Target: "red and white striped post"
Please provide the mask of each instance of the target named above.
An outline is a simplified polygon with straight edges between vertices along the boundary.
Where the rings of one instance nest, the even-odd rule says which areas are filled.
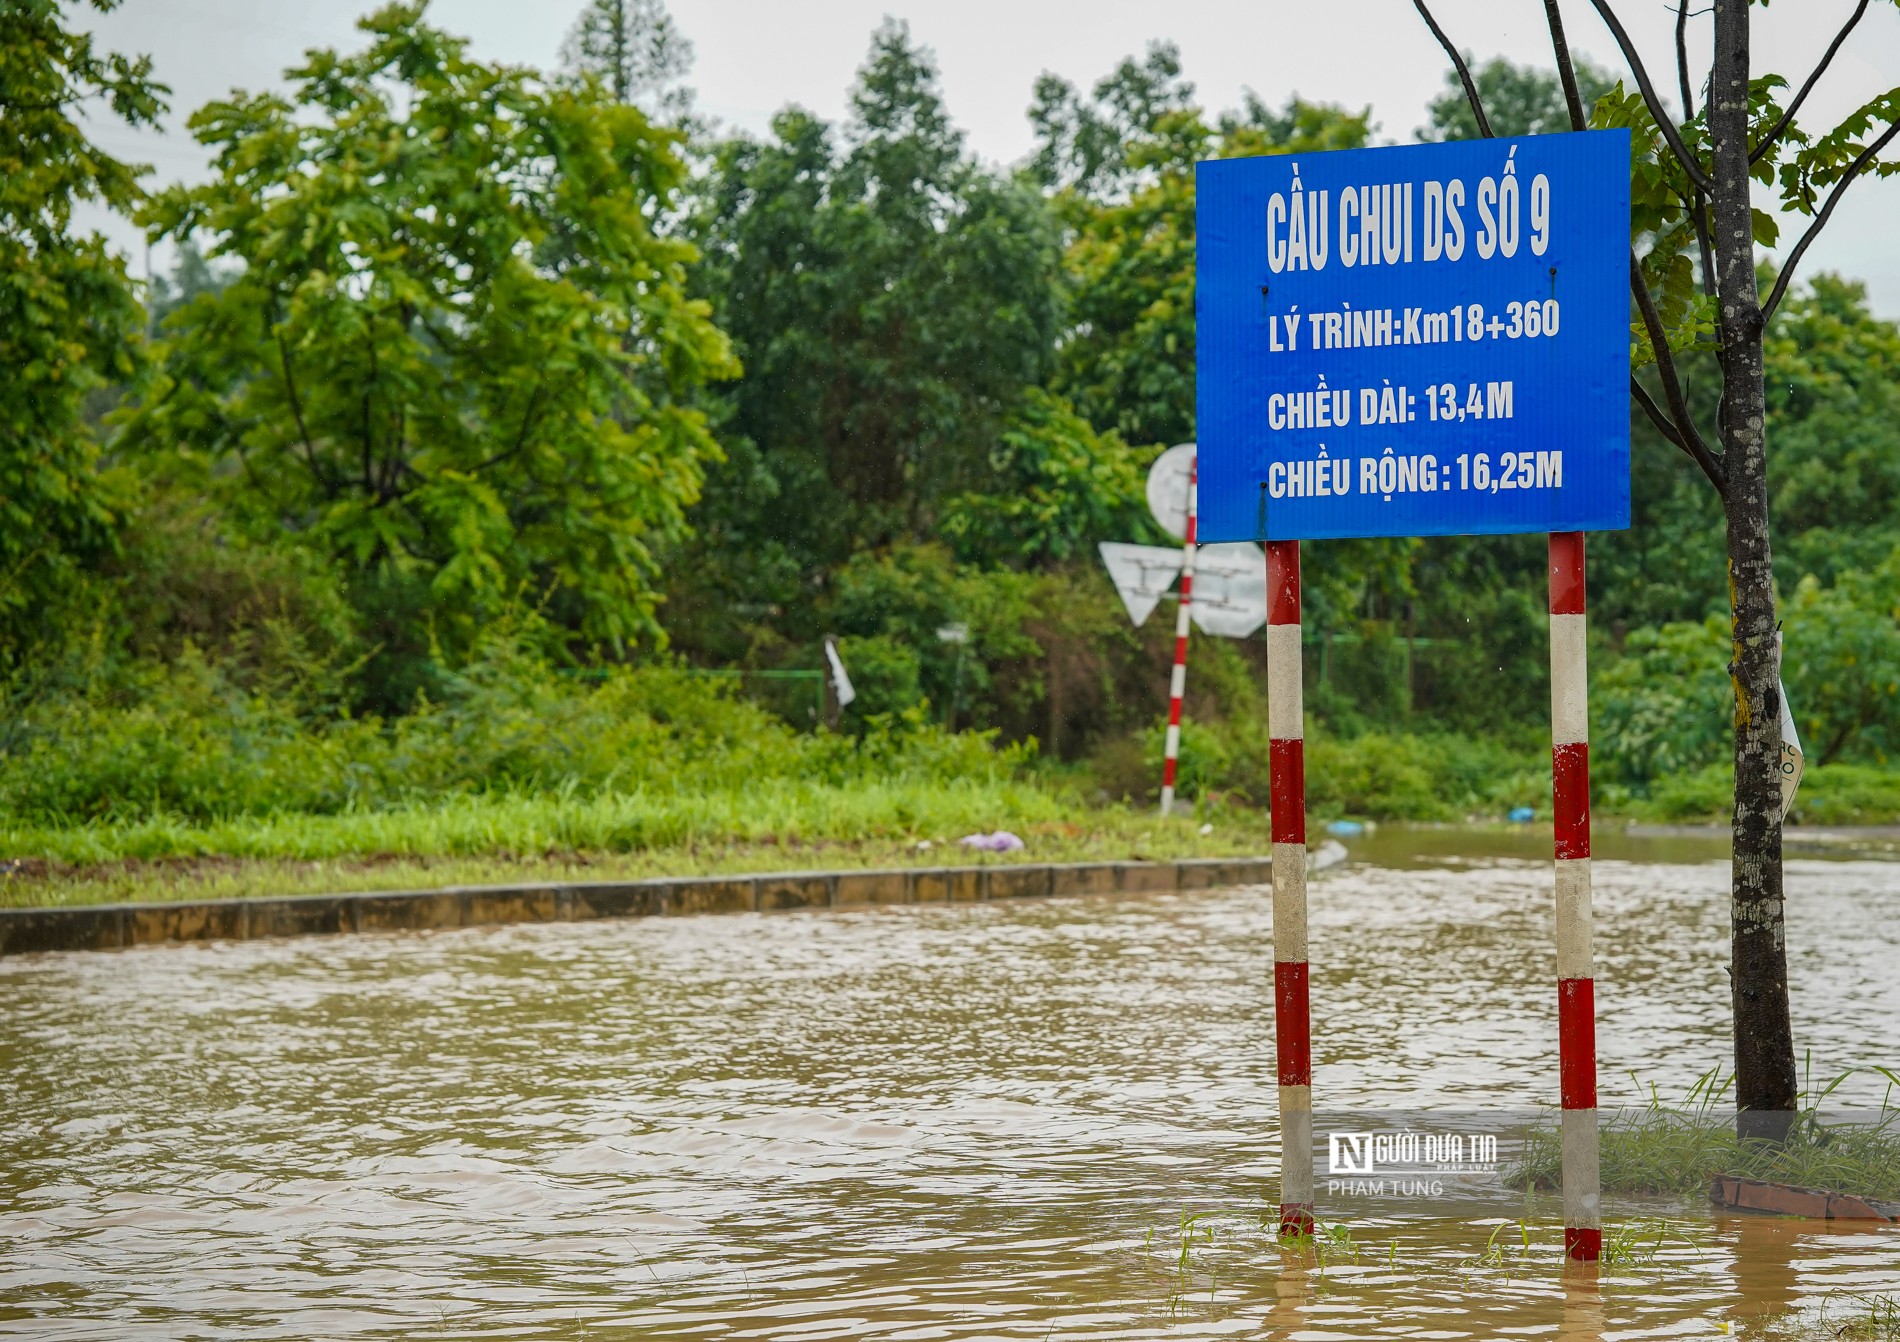
[[[1596,1261],[1601,1253],[1600,1181],[1598,1140],[1590,856],[1585,551],[1583,532],[1550,533],[1549,544],[1555,882],[1561,1119],[1562,1187],[1566,1254],[1575,1260]]]
[[[1280,1235],[1312,1235],[1314,1227],[1314,1175],[1312,1161],[1311,1047],[1306,884],[1307,869],[1303,748],[1303,678],[1301,640],[1299,541],[1279,541],[1266,545],[1273,924],[1278,1096],[1281,1134]]]
[[[1180,583],[1174,663],[1171,674],[1169,718],[1165,736],[1163,784],[1159,811],[1164,817],[1170,814],[1174,801],[1190,622],[1190,610],[1195,563],[1197,519],[1197,471],[1198,455],[1189,458],[1189,477],[1187,493],[1183,569]]]

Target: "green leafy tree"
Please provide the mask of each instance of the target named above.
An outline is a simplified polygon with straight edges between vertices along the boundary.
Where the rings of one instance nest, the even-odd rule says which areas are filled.
[[[680,594],[698,646],[731,656],[758,631],[738,625],[737,607],[778,612],[790,637],[812,638],[812,604],[830,571],[858,551],[930,537],[949,498],[985,486],[992,451],[1024,395],[1047,374],[1062,323],[1057,233],[1036,191],[985,169],[969,153],[943,105],[932,60],[900,24],[880,28],[853,92],[848,122],[836,129],[795,108],[779,114],[768,139],[735,138],[716,147],[697,228],[709,262],[698,278],[744,361],[747,376],[732,389],[720,429],[732,452],[698,514],[704,537],[682,569],[693,588]]]
[[[1627,65],[1636,91],[1617,86],[1586,113],[1557,3],[1544,6],[1572,129],[1626,127],[1633,133],[1631,286],[1634,299],[1632,397],[1661,435],[1679,447],[1717,492],[1724,517],[1731,634],[1730,669],[1733,693],[1732,969],[1738,1131],[1744,1136],[1780,1139],[1790,1130],[1799,1096],[1787,981],[1779,772],[1779,664],[1768,463],[1765,337],[1803,257],[1857,177],[1900,173],[1900,160],[1881,157],[1900,130],[1900,85],[1880,92],[1824,132],[1801,125],[1797,114],[1869,7],[1857,4],[1815,69],[1793,92],[1783,75],[1755,70],[1749,3],[1719,3],[1711,8],[1711,57],[1705,80],[1691,79],[1688,0],[1678,0],[1675,30],[1676,109],[1670,109],[1609,0],[1592,0]],[[1754,247],[1777,242],[1778,222],[1753,204],[1756,185],[1778,189],[1782,209],[1811,219],[1764,297]],[[1678,355],[1705,350],[1720,369],[1717,413],[1699,415],[1685,390]],[[1453,62],[1481,135],[1494,131],[1466,64],[1422,0],[1414,1]],[[1652,364],[1660,403],[1636,372]],[[1710,95],[1698,108],[1698,87]]]
[[[840,648],[856,685],[860,665],[865,666],[872,691],[847,719],[914,707],[927,700],[941,718],[966,725],[992,725],[1040,697],[1043,687],[1031,668],[1044,651],[1030,629],[1042,575],[959,565],[944,545],[898,544],[876,552],[860,552],[839,568],[828,590],[822,614],[827,626],[841,633]],[[961,641],[939,635],[958,624]]]
[[[1070,237],[1064,261],[1072,291],[1071,324],[1053,386],[1097,427],[1114,430],[1130,443],[1161,444],[1190,440],[1195,429],[1194,164],[1201,159],[1276,153],[1300,153],[1362,146],[1370,133],[1370,114],[1294,99],[1277,112],[1250,95],[1243,110],[1211,125],[1180,74],[1178,55],[1170,45],[1156,45],[1143,61],[1127,60],[1084,95],[1052,74],[1039,79],[1030,118],[1041,139],[1032,168],[1049,189]]]
[[[998,566],[1047,565],[1088,553],[1102,539],[1140,540],[1151,533],[1143,469],[1149,454],[1132,452],[1113,431],[1099,435],[1065,400],[1033,387],[991,451],[990,474],[982,489],[955,496],[947,504],[941,531],[964,559]]]
[[[113,550],[117,523],[114,493],[99,468],[98,444],[85,420],[89,392],[134,375],[143,318],[122,262],[99,235],[74,236],[72,212],[85,201],[128,213],[139,201],[138,167],[119,162],[90,141],[76,120],[82,102],[97,99],[128,125],[152,124],[163,110],[165,88],[150,79],[150,60],[100,52],[89,35],[71,30],[58,0],[8,0],[0,46],[0,365],[7,373],[0,381],[0,657],[9,661],[41,634],[32,631],[64,606],[78,576]],[[116,0],[91,0],[101,14],[116,7]]]
[[[241,270],[237,266],[215,267],[207,260],[199,246],[189,238],[179,244],[171,275],[152,275],[146,299],[148,323],[155,330],[174,312],[190,303],[202,294],[215,293],[227,286]]]
[[[1503,136],[1547,134],[1571,130],[1562,81],[1556,70],[1516,64],[1500,56],[1470,70],[1493,134]],[[1444,90],[1427,105],[1427,124],[1415,133],[1418,140],[1428,142],[1483,138],[1457,72],[1447,71]],[[1614,75],[1580,58],[1572,63],[1582,105],[1589,108],[1616,85]]]
[[[520,69],[473,62],[461,42],[423,24],[421,5],[393,5],[362,21],[369,45],[352,55],[319,50],[290,72],[294,96],[240,95],[199,110],[190,125],[215,156],[213,180],[160,194],[144,216],[155,236],[206,239],[208,257],[243,266],[223,289],[202,293],[168,319],[162,378],[130,418],[127,435],[171,474],[219,496],[250,531],[312,547],[342,566],[363,598],[391,601],[379,638],[414,645],[418,626],[459,647],[526,588],[546,598],[580,637],[614,644],[654,635],[656,547],[677,542],[716,445],[691,398],[705,380],[737,374],[726,340],[684,288],[693,248],[656,234],[652,220],[682,183],[676,135],[606,96],[597,83],[550,88]]]
[[[1770,324],[1764,347],[1766,402],[1777,454],[1771,516],[1778,538],[1774,569],[1784,590],[1809,573],[1827,583],[1846,570],[1875,571],[1900,547],[1900,325],[1869,313],[1864,286],[1823,273],[1803,288],[1790,290]]]
[[[1719,657],[1726,642],[1725,621],[1714,616],[1705,622],[1675,622],[1631,632],[1618,656],[1597,675],[1593,693],[1593,751],[1603,762],[1600,781],[1625,783],[1640,790],[1667,776],[1693,772],[1720,760],[1726,737],[1728,688]]]
[[[1038,143],[1030,171],[1045,189],[1095,202],[1124,197],[1135,184],[1152,185],[1167,156],[1153,153],[1153,142],[1167,126],[1182,124],[1178,114],[1194,109],[1194,85],[1183,78],[1178,49],[1172,43],[1153,42],[1142,59],[1127,57],[1084,98],[1070,82],[1045,71],[1036,81],[1029,118]]]
[[[694,94],[682,84],[695,59],[693,45],[682,33],[663,0],[589,0],[565,38],[560,56],[569,70],[599,78],[621,103],[637,105],[655,115],[677,119],[689,114]]]
[[[1788,649],[1786,676],[1797,726],[1805,734],[1803,746],[1817,764],[1829,764],[1852,753],[1884,760],[1900,745],[1900,549],[1872,572],[1847,571],[1826,589],[1813,574],[1802,579],[1788,600],[1785,632]]]

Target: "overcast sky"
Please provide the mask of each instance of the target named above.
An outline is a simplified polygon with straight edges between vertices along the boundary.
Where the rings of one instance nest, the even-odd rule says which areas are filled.
[[[978,154],[1001,164],[1021,159],[1032,144],[1025,114],[1035,76],[1047,69],[1085,86],[1155,38],[1178,43],[1185,70],[1210,108],[1234,107],[1248,87],[1276,105],[1291,94],[1373,109],[1382,141],[1408,141],[1441,84],[1446,62],[1407,0],[809,0],[672,0],[672,13],[698,54],[691,78],[702,111],[733,127],[756,132],[787,102],[836,118],[875,25],[887,14],[905,20],[939,58],[947,103]],[[377,6],[356,0],[125,0],[121,9],[92,23],[110,48],[153,55],[158,77],[173,87],[171,130],[145,135],[98,122],[97,136],[112,152],[153,164],[157,181],[202,175],[205,158],[179,128],[188,111],[236,86],[254,90],[281,84],[281,71],[310,46],[354,46],[353,20]],[[1877,311],[1900,319],[1900,178],[1857,182],[1802,268],[1839,270],[1868,281]],[[435,0],[431,21],[468,37],[482,58],[551,67],[582,0]],[[1822,126],[1891,84],[1900,67],[1900,10],[1881,4],[1870,11],[1802,112],[1804,123]],[[1539,0],[1437,0],[1432,10],[1455,41],[1482,59],[1496,55],[1548,65],[1548,40]],[[1785,0],[1755,13],[1757,65],[1802,80],[1853,7],[1852,0]],[[1619,8],[1659,84],[1675,88],[1671,6],[1662,0],[1622,0]],[[1587,2],[1571,0],[1564,7],[1573,49],[1614,70],[1623,68],[1609,35]],[[108,232],[143,264],[137,230],[107,220]],[[1707,5],[1691,23],[1700,40],[1692,69],[1707,70]]]

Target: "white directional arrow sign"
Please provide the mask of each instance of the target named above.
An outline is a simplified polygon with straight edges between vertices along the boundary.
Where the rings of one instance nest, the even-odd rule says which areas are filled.
[[[1206,634],[1243,639],[1267,622],[1267,595],[1264,550],[1250,541],[1197,546],[1191,612],[1195,624]]]
[[[1119,594],[1137,628],[1144,623],[1159,602],[1171,589],[1183,566],[1183,551],[1179,549],[1102,541],[1099,550]]]
[[[1266,617],[1265,555],[1259,546],[1247,541],[1197,547],[1194,597],[1189,610],[1194,623],[1206,634],[1244,639],[1264,624]],[[1176,549],[1105,541],[1098,548],[1135,626],[1143,625],[1162,598],[1171,592],[1183,567],[1183,551]]]

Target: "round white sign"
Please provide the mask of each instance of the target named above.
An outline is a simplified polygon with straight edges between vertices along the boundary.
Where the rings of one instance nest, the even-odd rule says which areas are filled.
[[[1196,454],[1196,443],[1184,443],[1169,448],[1156,459],[1149,473],[1146,490],[1148,503],[1156,520],[1166,532],[1177,539],[1185,540],[1190,471]]]

